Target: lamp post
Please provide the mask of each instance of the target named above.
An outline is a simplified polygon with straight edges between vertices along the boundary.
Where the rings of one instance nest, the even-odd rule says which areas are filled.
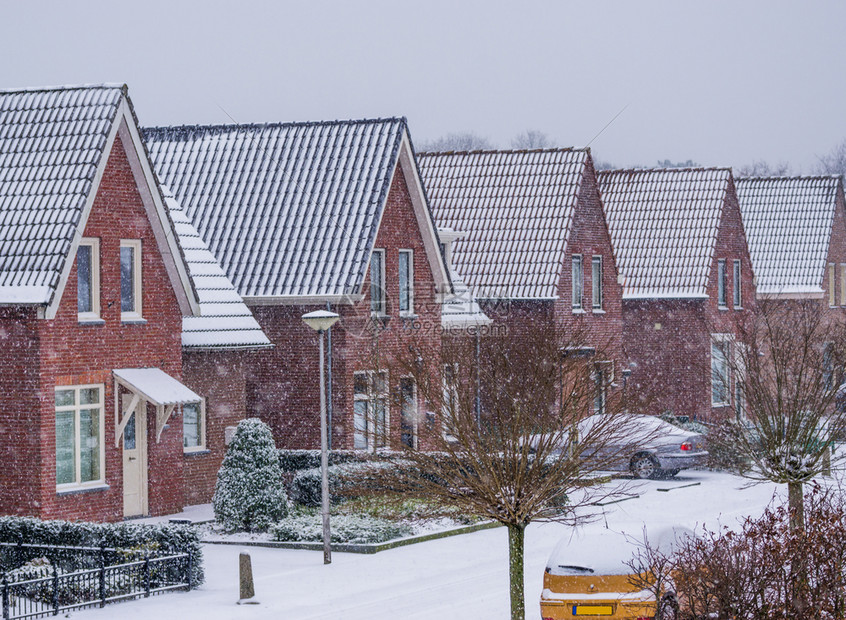
[[[321,455],[321,509],[323,529],[324,565],[331,562],[329,507],[328,462],[328,433],[324,370],[324,335],[339,318],[338,314],[323,310],[303,314],[302,320],[311,328],[319,333],[320,401]]]

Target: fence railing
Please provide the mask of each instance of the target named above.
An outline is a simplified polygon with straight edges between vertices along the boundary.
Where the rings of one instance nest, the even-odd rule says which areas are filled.
[[[141,550],[130,550],[101,547],[71,547],[4,543],[0,543],[0,568],[3,572],[0,588],[2,599],[2,619],[7,620],[40,618],[71,610],[105,605],[109,603],[154,595],[173,590],[192,590],[193,559],[190,553],[163,555]]]

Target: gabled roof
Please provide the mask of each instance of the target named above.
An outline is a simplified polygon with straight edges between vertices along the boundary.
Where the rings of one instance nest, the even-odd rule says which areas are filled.
[[[205,244],[177,201],[163,188],[167,205],[186,261],[191,279],[198,296],[200,311],[198,315],[182,317],[182,346],[187,349],[252,348],[272,346],[256,320]]]
[[[240,294],[246,298],[275,301],[334,299],[338,301],[362,295],[365,276],[395,169],[402,163],[430,260],[440,284],[449,284],[438,249],[437,236],[422,189],[414,192],[419,183],[404,118],[374,120],[253,125],[161,127],[144,131],[159,178],[168,185]]]
[[[601,171],[598,176],[601,194],[615,252],[619,272],[623,278],[623,298],[707,298],[707,288],[717,237],[731,179],[731,170],[719,168],[678,168],[674,169],[644,169]]]
[[[438,226],[466,233],[464,238],[455,242],[453,252],[453,265],[472,289],[475,296],[482,299],[552,299],[558,297],[558,286],[574,210],[589,153],[588,149],[550,149],[527,151],[487,151],[424,153],[417,155],[421,172]]]
[[[757,285],[757,293],[765,295],[822,295],[827,258],[838,197],[843,191],[841,176],[816,176],[812,177],[775,177],[741,178],[736,181],[737,192]]]
[[[141,189],[144,202],[184,315],[196,310],[196,301],[187,279],[187,272],[174,240],[162,198],[148,161],[125,85],[93,85],[9,91],[0,91],[0,304],[27,304],[45,306],[48,319],[55,314],[107,160],[116,136],[120,133]]]

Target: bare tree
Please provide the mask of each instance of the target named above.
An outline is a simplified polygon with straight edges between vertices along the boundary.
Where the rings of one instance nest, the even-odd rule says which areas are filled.
[[[556,146],[553,140],[546,133],[539,130],[532,130],[530,129],[514,137],[511,142],[512,149],[534,149],[551,148]]]
[[[846,174],[846,138],[827,154],[818,158],[818,163],[814,170],[819,174],[829,174],[842,175]]]
[[[418,152],[466,151],[479,150],[488,150],[495,147],[488,138],[479,135],[472,132],[459,132],[457,133],[451,133],[441,137],[420,143],[417,149]]]
[[[736,172],[736,176],[743,177],[758,177],[781,176],[786,176],[791,174],[791,165],[787,162],[781,162],[771,165],[764,160],[754,160],[751,164],[747,164],[740,167]]]
[[[759,301],[756,317],[738,327],[738,338],[731,350],[723,350],[723,361],[729,370],[720,381],[736,381],[735,397],[740,400],[738,422],[725,425],[714,439],[722,450],[734,450],[752,465],[740,473],[750,479],[787,484],[792,527],[804,528],[803,501],[803,485],[830,467],[830,445],[846,428],[846,413],[838,398],[841,377],[838,369],[843,367],[846,340],[842,322],[828,319],[819,300],[787,300],[765,299]]]
[[[439,353],[426,349],[425,340],[408,342],[408,355],[391,362],[390,374],[411,377],[433,413],[426,413],[420,423],[432,431],[419,448],[402,446],[402,454],[392,466],[371,469],[355,491],[369,490],[387,504],[399,505],[411,498],[421,501],[430,515],[460,513],[497,521],[508,528],[510,589],[512,619],[524,619],[523,551],[525,526],[534,521],[555,521],[573,524],[590,518],[589,511],[576,511],[623,490],[591,482],[596,473],[626,462],[634,450],[628,439],[632,417],[622,413],[623,399],[617,390],[605,395],[609,373],[597,373],[598,364],[610,366],[611,361],[587,346],[584,333],[526,320],[518,332],[485,334],[478,356],[471,336],[445,336]],[[606,412],[580,425],[598,406]]]

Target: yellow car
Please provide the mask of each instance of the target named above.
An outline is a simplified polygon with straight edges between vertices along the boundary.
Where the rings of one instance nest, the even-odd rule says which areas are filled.
[[[594,533],[566,536],[555,548],[546,567],[540,603],[541,617],[545,620],[571,620],[575,618],[590,618],[606,620],[655,620],[658,606],[655,595],[650,590],[639,587],[644,581],[632,583],[637,577],[626,563],[631,560],[638,544],[643,545],[644,532],[634,536],[606,529]],[[647,536],[664,552],[682,535],[692,535],[686,528],[667,528]],[[674,596],[670,592],[665,599],[661,620],[675,619],[677,607],[674,603]]]

